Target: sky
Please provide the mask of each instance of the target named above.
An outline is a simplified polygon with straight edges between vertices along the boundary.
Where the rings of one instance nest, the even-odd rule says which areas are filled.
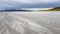
[[[0,10],[9,9],[14,9],[27,8],[48,8],[60,6],[60,0],[0,0]]]

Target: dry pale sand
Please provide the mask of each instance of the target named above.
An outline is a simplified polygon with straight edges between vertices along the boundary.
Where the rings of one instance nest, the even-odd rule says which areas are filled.
[[[0,12],[0,34],[60,34],[60,12]]]

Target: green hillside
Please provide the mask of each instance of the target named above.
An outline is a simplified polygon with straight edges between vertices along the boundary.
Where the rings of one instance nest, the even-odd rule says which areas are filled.
[[[60,7],[56,7],[52,9],[48,9],[48,10],[55,11],[60,11]]]

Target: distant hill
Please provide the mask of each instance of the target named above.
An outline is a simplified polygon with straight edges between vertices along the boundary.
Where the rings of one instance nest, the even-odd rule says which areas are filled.
[[[8,9],[4,10],[0,10],[0,12],[4,11],[2,12],[7,11],[28,11],[30,10],[26,10],[16,9],[18,10],[14,9]]]

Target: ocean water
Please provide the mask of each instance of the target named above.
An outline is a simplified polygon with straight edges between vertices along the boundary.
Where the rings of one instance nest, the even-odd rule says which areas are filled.
[[[60,12],[0,12],[0,34],[60,34]]]

